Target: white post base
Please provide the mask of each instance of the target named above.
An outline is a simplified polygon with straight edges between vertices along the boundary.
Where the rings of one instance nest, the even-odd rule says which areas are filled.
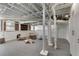
[[[55,40],[54,43],[54,48],[57,49],[57,39],[53,39]]]
[[[57,46],[55,44],[54,48],[57,49]]]
[[[48,55],[48,51],[46,50],[41,50],[40,54],[44,56],[47,56]]]
[[[49,42],[48,41],[48,46],[53,46],[53,43]]]

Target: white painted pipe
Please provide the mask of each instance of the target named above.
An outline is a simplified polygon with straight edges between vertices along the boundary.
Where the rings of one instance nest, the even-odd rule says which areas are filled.
[[[3,36],[5,39],[5,36],[4,25],[5,20],[2,20],[2,28]]]
[[[35,31],[35,25],[33,25],[33,31]]]
[[[49,46],[53,46],[53,45],[51,38],[51,34],[52,36],[51,31],[51,17],[48,22],[48,44]]]
[[[21,24],[19,22],[19,31],[21,31]]]
[[[49,18],[48,25],[48,44],[50,44],[51,38],[51,33],[50,35],[51,29],[51,22]]]
[[[53,14],[54,24],[54,41],[55,45],[54,47],[56,50],[57,46],[57,30],[56,19],[56,14],[55,9],[56,8],[52,7]]]
[[[45,50],[45,4],[43,4],[43,50]]]
[[[45,35],[45,4],[43,2],[43,47],[41,52],[39,53],[42,55],[48,55],[48,51],[46,50],[46,46],[45,42],[46,44],[45,40],[46,42]]]
[[[30,30],[30,26],[29,28],[30,24],[28,24],[28,30]]]

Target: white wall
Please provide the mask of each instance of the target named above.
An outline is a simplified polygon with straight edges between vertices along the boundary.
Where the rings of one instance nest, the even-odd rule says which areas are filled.
[[[4,33],[4,34],[6,41],[16,39],[16,35],[18,34],[22,34],[20,35],[24,36],[28,35],[28,31],[16,31],[12,32],[14,31],[9,32],[11,31],[7,31],[5,32]],[[65,24],[57,24],[57,37],[60,38],[65,38],[66,40],[67,27],[69,25]],[[42,36],[42,26],[40,24],[39,26],[35,26],[35,30],[38,36],[38,37]],[[46,25],[46,31],[45,35],[48,36],[48,29]],[[52,37],[54,35],[53,32],[53,25],[52,28]]]
[[[25,36],[27,32],[28,31],[16,31],[14,32],[4,32],[5,39],[6,41],[11,40],[17,39],[16,38],[17,34],[22,34],[20,35]]]
[[[75,56],[79,56],[79,45],[78,41],[79,37],[79,3],[77,3],[73,5],[72,10],[72,14],[70,26],[69,37],[70,48],[71,54]]]
[[[68,24],[57,24],[57,37],[60,38],[65,38],[66,40],[67,30]],[[38,33],[39,37],[42,36],[42,26],[40,24],[39,26],[35,26],[36,32]],[[48,36],[48,29],[46,25],[46,29],[45,33],[46,31],[45,35]],[[51,34],[52,32],[52,38],[54,36],[53,27],[52,25],[52,30]]]
[[[11,32],[7,31],[3,33],[3,32],[0,32],[0,36],[1,34],[2,33],[2,36],[0,37],[4,36],[6,41],[13,40],[15,40],[17,35],[17,34],[21,34],[22,37],[26,37],[30,31],[16,31],[12,32],[11,30]],[[3,34],[4,34],[4,35],[3,36]]]
[[[67,31],[68,23],[64,24],[57,24],[57,37],[60,38],[65,38],[66,39],[67,38],[66,34],[67,36]]]

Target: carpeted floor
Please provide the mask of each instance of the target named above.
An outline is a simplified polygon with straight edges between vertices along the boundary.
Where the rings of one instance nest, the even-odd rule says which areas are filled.
[[[33,44],[25,44],[25,42],[23,41],[18,41],[14,40],[14,41],[7,42],[3,44],[0,44],[0,56],[41,56],[40,53],[40,52],[42,48],[42,40],[35,40],[35,43]],[[46,47],[48,51],[49,51],[48,56],[69,56],[70,54],[70,46],[67,40],[63,39],[58,39],[57,43],[58,47],[56,50],[52,47],[49,47],[46,43]]]

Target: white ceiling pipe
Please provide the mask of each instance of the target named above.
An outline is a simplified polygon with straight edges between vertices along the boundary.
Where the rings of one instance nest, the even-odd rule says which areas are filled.
[[[0,18],[0,20],[5,20],[5,21],[9,20],[14,21],[23,21],[21,20],[26,21],[22,18]]]
[[[42,49],[40,53],[42,55],[46,55],[44,56],[48,55],[48,51],[46,50],[46,46],[45,42],[46,44],[45,40],[46,42],[45,33],[45,4],[43,2],[43,45]]]
[[[20,24],[27,23],[33,23],[37,21],[19,21]]]
[[[1,17],[0,19],[24,19],[22,18],[13,18]]]

